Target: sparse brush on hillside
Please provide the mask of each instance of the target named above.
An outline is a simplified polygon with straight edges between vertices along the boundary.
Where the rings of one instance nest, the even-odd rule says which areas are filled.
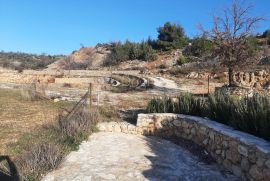
[[[198,57],[209,56],[211,53],[212,46],[213,46],[211,41],[205,36],[200,36],[202,37],[196,37],[191,40],[191,45],[186,47],[184,51],[183,50],[184,55],[189,56],[194,56]]]
[[[160,98],[156,98],[150,101],[147,107],[147,112],[152,113],[174,113],[192,115],[207,117],[216,121],[224,124],[229,125],[238,130],[246,132],[265,139],[270,141],[270,97],[266,95],[261,95],[257,94],[252,97],[246,97],[241,99],[220,93],[210,95],[208,98],[202,98],[189,94],[181,94],[176,101],[172,101],[172,99],[168,97]]]
[[[0,52],[0,66],[2,67],[14,69],[18,70],[29,69],[43,69],[47,67],[50,64],[58,60],[63,57],[62,55],[56,56],[47,55],[43,54],[42,55],[30,54],[23,53],[5,52]]]
[[[117,64],[124,61],[131,60],[136,60],[149,61],[157,59],[157,55],[155,51],[147,42],[143,41],[139,43],[135,43],[128,41],[127,41],[123,43],[119,42],[112,43],[111,49],[111,53],[108,55],[107,59],[104,64],[106,65],[110,65]]]

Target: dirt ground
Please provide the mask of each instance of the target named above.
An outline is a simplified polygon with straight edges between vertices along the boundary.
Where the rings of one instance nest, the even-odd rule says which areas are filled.
[[[11,155],[10,151],[8,147],[11,144],[16,142],[24,133],[28,133],[35,130],[39,127],[45,123],[50,122],[56,119],[61,108],[70,108],[74,103],[66,102],[62,101],[62,102],[55,103],[51,101],[39,100],[41,101],[29,101],[22,98],[20,94],[20,90],[16,90],[0,89],[0,150],[0,155]]]

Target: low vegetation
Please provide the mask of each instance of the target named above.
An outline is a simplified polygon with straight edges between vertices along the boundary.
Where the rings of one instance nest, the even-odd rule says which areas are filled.
[[[42,55],[31,54],[16,52],[18,53],[10,52],[0,52],[0,66],[2,67],[19,70],[20,71],[26,69],[35,69],[33,70],[43,69],[47,67],[50,64],[58,60],[63,57],[62,55],[54,56],[42,54]]]
[[[100,116],[101,112],[94,109],[90,112],[89,109],[81,109],[75,113],[72,117],[66,119],[66,114],[71,110],[75,103],[66,102],[62,101],[55,103],[47,99],[32,99],[32,92],[29,100],[28,96],[24,97],[19,90],[4,90],[4,89],[0,91],[0,118],[1,116],[0,139],[1,143],[0,150],[1,155],[9,155],[17,168],[22,180],[39,180],[46,173],[57,167],[60,162],[70,151],[78,149],[79,144],[89,136],[93,132],[97,130],[95,126],[96,122],[101,119],[103,120],[107,119],[106,116]],[[62,117],[58,114],[63,111]],[[6,166],[0,166],[2,168],[6,168]],[[107,113],[112,116],[114,114]]]
[[[187,45],[188,39],[186,35],[183,28],[179,25],[170,23],[171,22],[166,22],[163,26],[158,28],[158,37],[156,41],[150,38],[146,41],[141,41],[140,43],[136,43],[128,41],[124,42],[125,43],[119,42],[115,42],[111,43],[111,52],[107,58],[105,62],[105,66],[114,65],[118,64],[121,62],[129,60],[133,60],[152,61],[158,59],[158,52],[165,51],[170,51],[174,49],[180,49]]]
[[[217,94],[212,94],[206,98],[199,97],[189,94],[182,94],[176,98],[178,100],[174,100],[168,97],[156,98],[150,101],[147,107],[147,112],[152,113],[175,113],[193,115],[204,117],[207,117],[218,122],[228,125],[238,130],[246,132],[265,139],[270,141],[270,97],[266,95],[261,95],[257,94],[252,97],[238,98],[220,93],[215,93]]]
[[[46,99],[40,99],[33,101],[27,99],[21,95],[21,91],[16,89],[14,90],[0,89],[0,143],[1,141],[0,150],[0,155],[8,155],[15,156],[12,150],[7,146],[15,142],[27,132],[31,132],[39,128],[41,125],[50,123],[54,121],[58,116],[59,110],[64,109],[70,109],[73,105],[73,103],[64,101],[60,101],[56,103]]]
[[[112,65],[117,64],[124,61],[131,60],[135,60],[150,61],[155,60],[157,59],[157,55],[156,52],[147,42],[143,41],[139,43],[135,43],[128,41],[127,41],[123,43],[119,42],[115,42],[111,44],[111,52],[108,56],[106,62],[105,60],[105,65]]]
[[[188,39],[186,35],[183,27],[177,24],[173,24],[169,22],[167,22],[163,25],[165,26],[160,27],[157,29],[158,33],[158,38],[156,42],[156,46],[158,50],[159,49],[163,51],[168,51],[174,49],[181,49],[185,46],[187,45]]]
[[[19,170],[20,175],[23,180],[38,180],[46,173],[56,168],[59,164],[62,159],[66,155],[71,151],[77,150],[80,144],[83,140],[87,139],[89,135],[93,132],[97,130],[95,125],[98,120],[98,112],[94,110],[90,112],[86,110],[81,110],[76,113],[71,119],[67,119],[59,118],[58,122],[53,123],[45,125],[36,132],[32,133],[25,134],[17,143],[12,146],[13,150],[17,152],[17,155],[15,159],[15,163]]]
[[[187,56],[203,57],[208,56],[211,54],[211,51],[213,47],[212,41],[209,40],[206,35],[202,35],[204,36],[199,36],[194,38],[190,40],[190,42],[189,46],[186,46],[185,50],[183,52],[184,55]]]

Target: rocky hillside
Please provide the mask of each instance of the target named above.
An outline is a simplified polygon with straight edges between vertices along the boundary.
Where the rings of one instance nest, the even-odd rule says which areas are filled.
[[[83,47],[77,51],[73,51],[71,54],[64,58],[48,66],[48,69],[96,69],[102,67],[103,64],[107,56],[110,52],[109,48],[105,46],[95,46],[93,47]]]

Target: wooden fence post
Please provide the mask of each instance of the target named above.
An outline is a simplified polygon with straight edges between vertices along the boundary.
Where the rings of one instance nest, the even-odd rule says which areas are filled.
[[[100,98],[100,91],[98,91],[97,94],[97,104],[99,110]]]
[[[89,107],[91,111],[92,105],[92,83],[90,83],[89,86],[89,96],[88,94],[89,98]]]
[[[210,75],[208,75],[208,96],[210,93]]]

